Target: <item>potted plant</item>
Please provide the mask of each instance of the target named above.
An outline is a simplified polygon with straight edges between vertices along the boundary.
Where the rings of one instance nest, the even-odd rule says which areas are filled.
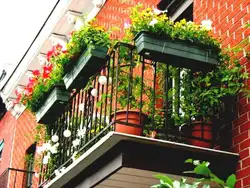
[[[93,23],[86,23],[80,30],[76,31],[71,34],[71,38],[67,46],[67,52],[56,57],[54,61],[59,64],[63,66],[65,70],[65,74],[63,78],[65,85],[67,89],[78,88],[84,88],[88,81],[89,77],[93,75],[102,69],[105,65],[107,58],[107,53],[110,46],[110,40],[109,33],[105,31],[103,27],[94,25]]]
[[[207,72],[197,72],[186,70],[183,78],[182,87],[183,88],[181,106],[183,112],[183,116],[181,118],[182,123],[191,124],[191,134],[192,138],[187,141],[192,145],[210,148],[212,147],[212,137],[213,139],[212,128],[213,118],[221,113],[222,105],[226,97],[227,98],[234,98],[241,92],[247,93],[250,91],[246,88],[245,81],[248,77],[248,73],[245,71],[244,66],[240,65],[239,61],[232,58],[231,59],[229,55],[225,54],[222,57],[225,63],[221,64],[215,69],[211,71]],[[236,101],[230,101],[232,103]]]
[[[176,66],[185,68],[189,68],[199,70],[205,70],[208,68],[215,67],[219,62],[219,56],[220,52],[219,43],[210,35],[211,25],[211,20],[203,21],[201,26],[192,22],[188,22],[184,19],[179,22],[174,22],[168,19],[168,17],[164,14],[158,15],[149,8],[145,9],[140,5],[133,8],[131,12],[131,25],[126,24],[127,28],[127,34],[134,38],[136,47],[139,54],[144,56],[149,59],[156,61],[162,62]]]
[[[37,70],[33,71],[32,76],[29,77],[29,82],[25,88],[22,94],[21,102],[26,105],[32,112],[36,113],[36,118],[38,123],[48,124],[54,120],[60,113],[60,109],[65,105],[69,98],[69,94],[62,83],[63,68],[59,65],[53,65],[50,63],[44,66],[42,71]]]

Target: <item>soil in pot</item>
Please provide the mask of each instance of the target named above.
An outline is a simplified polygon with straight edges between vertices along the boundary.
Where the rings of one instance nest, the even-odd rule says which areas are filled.
[[[124,124],[122,123],[115,123],[114,128],[115,126],[115,131],[118,132],[122,133],[135,135],[140,136],[142,135],[144,125],[148,122],[148,117],[146,114],[142,113],[141,114],[141,124],[140,121],[140,113],[137,111],[117,111],[116,114],[116,121],[124,122]],[[113,113],[111,118],[113,122],[115,119],[114,114]],[[137,125],[136,126],[128,125],[126,125],[126,119],[129,124]]]
[[[207,148],[211,148],[212,146],[212,123],[203,123],[203,124],[200,122],[194,122],[192,125],[191,135],[193,138],[188,139],[188,143],[192,145]],[[207,141],[198,140],[201,139],[203,139]],[[197,138],[199,139],[195,139],[196,138]],[[203,130],[203,134],[202,132]]]

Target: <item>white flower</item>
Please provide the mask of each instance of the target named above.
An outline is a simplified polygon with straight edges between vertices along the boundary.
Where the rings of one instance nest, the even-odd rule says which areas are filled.
[[[43,148],[43,152],[44,151],[50,150],[51,146],[50,142],[46,142],[48,143],[43,143],[43,147],[42,145]]]
[[[173,187],[176,188],[180,188],[180,182],[175,180],[173,183]]]
[[[86,132],[86,127],[85,127],[81,129],[78,129],[77,132],[77,136],[81,138],[83,138],[85,136]]]
[[[76,146],[80,145],[80,139],[76,138],[78,139],[76,139],[72,141],[73,147],[78,147]]]
[[[54,145],[50,148],[50,151],[52,154],[56,154],[57,152],[57,147],[58,146]]]
[[[102,85],[105,85],[107,82],[107,77],[105,76],[101,76],[98,78],[98,82]]]
[[[80,103],[82,104],[79,104],[79,110],[83,112],[84,110],[84,103]]]
[[[59,176],[60,174],[60,172],[57,168],[54,172],[56,176]]]
[[[43,161],[44,166],[45,165],[48,164],[49,158],[48,156],[44,156]]]
[[[129,22],[125,22],[124,24],[124,28],[127,29],[128,29],[132,26],[131,25]]]
[[[56,134],[54,135],[53,135],[51,139],[53,143],[54,141],[54,143],[58,142],[59,138]]]
[[[39,177],[39,173],[35,172],[35,177],[38,178]]]
[[[97,97],[97,89],[93,88],[91,91],[91,95],[95,97]]]
[[[192,21],[188,21],[187,24],[188,25],[192,25],[194,23]]]
[[[206,162],[205,165],[206,166],[208,167],[210,164],[209,162]]]
[[[210,20],[204,20],[201,22],[201,26],[205,29],[208,30],[212,30],[212,21]]]
[[[38,146],[36,150],[37,154],[39,155],[43,153],[44,151],[44,147],[40,147]]]
[[[71,131],[67,129],[66,130],[65,129],[63,133],[64,137],[66,137],[67,138],[71,136]]]
[[[80,30],[83,25],[84,25],[83,21],[79,18],[77,18],[75,22],[75,26],[73,27],[77,30]]]
[[[154,18],[149,24],[150,26],[154,26],[157,22],[158,24],[158,20]]]
[[[193,163],[195,165],[199,165],[200,163],[200,161],[198,160],[194,160]]]
[[[159,14],[167,12],[167,9],[163,11],[156,8],[154,8],[153,11],[154,14],[159,15]]]

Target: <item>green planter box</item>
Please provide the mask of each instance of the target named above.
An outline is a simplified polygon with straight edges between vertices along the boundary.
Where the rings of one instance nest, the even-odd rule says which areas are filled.
[[[178,40],[173,40],[163,36],[154,35],[149,33],[144,32],[140,32],[135,38],[135,43],[137,50],[139,54],[144,56],[147,58],[157,62],[161,62],[175,66],[179,67],[192,69],[203,70],[209,68],[214,68],[218,63],[218,57],[216,53],[210,49],[196,45],[188,41]]]
[[[52,122],[61,114],[64,107],[67,102],[68,102],[69,98],[69,92],[65,90],[65,88],[60,86],[59,88],[58,86],[54,88],[48,97],[45,102],[36,113],[36,118],[38,123],[45,124],[49,124]]]
[[[93,75],[102,69],[105,65],[106,64],[108,48],[106,47],[96,47],[95,49],[89,50],[90,49],[85,50],[78,60],[72,68],[64,77],[64,81],[66,88],[66,89],[79,88],[81,88],[80,89],[85,87],[89,79],[89,77]]]

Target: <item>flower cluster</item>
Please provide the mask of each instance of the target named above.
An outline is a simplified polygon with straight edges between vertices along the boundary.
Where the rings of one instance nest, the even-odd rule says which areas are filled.
[[[174,40],[178,39],[182,40],[186,40],[196,44],[208,47],[212,49],[219,50],[219,42],[209,34],[212,28],[212,22],[209,20],[203,20],[201,25],[196,24],[190,21],[188,22],[184,19],[178,22],[174,22],[169,19],[166,14],[162,14],[161,12],[152,10],[151,8],[143,9],[143,5],[139,5],[131,9],[130,20],[126,20],[124,24],[126,31],[126,38],[130,40],[138,34],[139,32],[144,31],[159,35],[165,36],[170,38]]]
[[[36,112],[39,109],[46,99],[46,98],[56,85],[60,85],[63,84],[63,76],[68,70],[70,66],[68,65],[75,63],[74,59],[75,59],[87,48],[93,48],[96,46],[110,46],[110,40],[109,33],[105,32],[104,28],[102,27],[91,24],[85,24],[80,30],[76,31],[70,32],[70,41],[65,45],[58,43],[53,46],[52,49],[47,52],[46,62],[43,66],[41,70],[34,70],[29,77],[29,81],[27,85],[24,89],[16,91],[17,99],[16,104],[21,102],[27,106],[32,112]]]

